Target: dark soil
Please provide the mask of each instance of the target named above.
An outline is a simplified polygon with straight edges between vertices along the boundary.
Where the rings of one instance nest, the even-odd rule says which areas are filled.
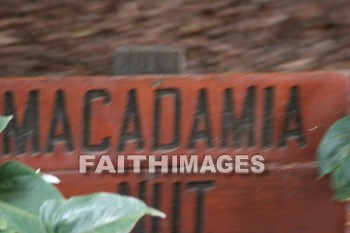
[[[167,45],[177,47],[187,48],[187,71],[201,73],[235,71],[287,71],[345,69],[350,68],[350,0],[344,0],[137,0],[0,0],[0,76],[6,76],[96,74],[112,74],[113,52],[116,47],[126,45]]]

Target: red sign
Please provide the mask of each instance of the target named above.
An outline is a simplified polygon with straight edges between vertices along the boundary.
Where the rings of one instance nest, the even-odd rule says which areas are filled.
[[[304,73],[298,74],[248,74],[244,75],[222,74],[199,76],[178,76],[108,77],[34,78],[1,78],[0,99],[2,114],[15,116],[2,136],[0,147],[1,159],[17,159],[47,170],[78,169],[77,157],[81,154],[172,154],[186,154],[190,153],[203,154],[263,154],[268,161],[283,162],[298,162],[313,161],[316,147],[326,129],[334,122],[346,114],[347,108],[346,77],[338,73]]]
[[[341,73],[293,73],[287,74],[230,74],[167,76],[35,78],[0,78],[0,112],[4,115],[14,115],[14,119],[0,137],[0,161],[15,159],[45,171],[53,171],[63,180],[59,187],[67,196],[100,191],[119,192],[137,196],[169,214],[166,220],[143,220],[138,227],[157,232],[185,233],[189,232],[204,233],[218,232],[222,233],[279,232],[343,232],[344,206],[332,201],[327,181],[316,181],[315,151],[320,140],[330,125],[347,114],[347,76]],[[215,158],[221,155],[262,155],[269,170],[262,175],[210,174],[183,175],[177,174],[133,174],[113,175],[79,174],[79,155],[113,156],[137,154],[150,155],[198,155],[201,160],[207,153]],[[133,165],[128,162],[126,171]]]
[[[317,181],[315,169],[299,168],[270,170],[265,175],[205,174],[188,175],[160,174],[151,176],[146,172],[140,175],[133,174],[123,175],[99,175],[93,174],[85,175],[68,173],[64,174],[56,173],[63,182],[58,187],[68,196],[103,191],[120,193],[134,196],[145,200],[149,205],[157,207],[167,214],[167,219],[160,219],[144,218],[137,226],[135,232],[142,232],[140,229],[148,229],[143,232],[186,233],[200,232],[207,233],[217,232],[226,233],[280,232],[287,233],[301,232],[310,233],[344,233],[345,209],[343,204],[331,199],[334,193],[328,189],[329,184],[328,180]]]

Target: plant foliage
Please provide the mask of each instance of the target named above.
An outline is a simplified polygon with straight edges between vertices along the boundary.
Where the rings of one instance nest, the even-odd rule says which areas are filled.
[[[0,132],[2,132],[5,128],[9,122],[13,117],[12,115],[8,116],[0,116]]]
[[[350,198],[350,130],[350,115],[339,120],[335,123],[332,126],[327,132],[320,144],[318,148],[319,176],[322,177],[330,173],[331,179],[331,187],[336,193],[335,198],[341,201],[345,201]]]
[[[148,207],[141,201],[136,198],[107,193],[99,193],[85,196],[81,196],[65,199],[55,187],[45,181],[42,175],[30,168],[20,163],[14,161],[10,161],[0,166],[0,233],[110,233],[126,233],[130,232],[139,219],[146,214],[159,217],[165,217],[165,214],[155,209]],[[0,116],[0,133],[4,129],[13,116]]]
[[[139,219],[147,214],[152,216],[165,217],[163,213],[155,209],[148,207],[141,201],[135,198],[116,194],[104,193],[99,193],[90,195],[74,197],[66,200],[55,187],[45,181],[42,176],[30,168],[18,162],[10,161],[0,166],[0,232],[23,233],[33,232],[38,233],[125,233],[130,232]]]

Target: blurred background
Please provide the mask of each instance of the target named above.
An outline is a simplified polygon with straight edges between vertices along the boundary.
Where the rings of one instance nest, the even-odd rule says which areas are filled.
[[[0,76],[70,75],[82,74],[84,75],[113,74],[113,58],[115,48],[126,45],[164,45],[185,48],[187,52],[187,72],[208,73],[225,72],[325,70],[350,68],[350,0],[344,0],[59,0],[0,0]]]

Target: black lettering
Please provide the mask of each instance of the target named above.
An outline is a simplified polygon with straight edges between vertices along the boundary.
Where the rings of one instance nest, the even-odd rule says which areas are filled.
[[[180,182],[176,182],[175,184],[174,182],[173,193],[172,212],[171,227],[170,232],[173,233],[179,233],[180,231],[180,214],[181,208],[180,210],[181,196],[181,184]]]
[[[200,182],[191,182],[187,184],[187,187],[189,191],[196,191],[197,193],[196,213],[195,220],[195,233],[202,233],[204,228],[204,223],[203,219],[204,215],[204,211],[205,191],[206,191],[215,187],[215,182],[213,181],[202,181]]]
[[[240,118],[236,118],[235,108],[234,105],[234,101],[232,100],[233,92],[232,88],[225,89],[224,94],[224,103],[222,115],[222,147],[228,147],[228,134],[231,132],[234,142],[233,144],[236,149],[244,146],[245,142],[246,134],[248,134],[248,146],[251,147],[255,146],[254,129],[255,131],[255,103],[256,87],[248,87],[247,91],[242,112]]]
[[[53,152],[54,150],[54,146],[59,143],[65,142],[66,148],[66,150],[71,151],[75,150],[74,149],[69,121],[69,117],[67,111],[66,101],[65,94],[63,90],[58,90],[56,93],[56,98],[52,115],[52,118],[50,128],[49,136],[47,144],[47,152]],[[57,129],[59,125],[61,121],[63,126],[63,131],[61,134],[57,134]]]
[[[264,106],[263,127],[263,129],[262,144],[264,148],[268,148],[272,147],[273,143],[273,131],[274,111],[274,87],[266,87],[264,91],[265,95]]]
[[[189,142],[189,148],[194,150],[196,142],[200,140],[205,140],[207,144],[208,149],[209,148],[213,147],[212,137],[211,132],[211,124],[209,115],[208,110],[207,102],[206,93],[205,89],[201,89],[198,98],[196,111],[193,118],[193,125]],[[204,129],[200,130],[200,124],[202,120],[203,121],[203,125]]]
[[[146,181],[143,181],[139,183],[139,193],[138,198],[143,201],[146,202]],[[133,232],[138,233],[144,233],[146,229],[145,228],[145,219],[143,218],[142,217],[136,225]]]
[[[157,183],[153,185],[153,193],[152,206],[157,209],[161,208],[162,186],[162,184],[158,183]],[[121,194],[122,195],[131,195],[133,196],[130,191],[130,184],[127,182],[122,182],[117,185],[117,193]],[[143,181],[139,183],[138,192],[138,198],[143,201],[146,202],[146,197],[147,189],[146,191],[147,181]],[[159,233],[160,231],[160,219],[155,217],[153,218],[152,219],[152,233]],[[145,220],[142,218],[136,225],[133,231],[134,232],[136,233],[145,232]],[[177,198],[177,196],[175,197],[173,198]]]
[[[110,95],[104,90],[89,90],[85,95],[84,103],[83,124],[83,147],[88,151],[96,152],[101,151],[107,150],[110,144],[110,137],[107,137],[103,138],[101,143],[97,144],[91,144],[90,140],[91,130],[91,104],[93,100],[99,98],[103,98],[104,104],[108,104],[110,101]]]
[[[4,141],[4,153],[8,155],[11,151],[11,137],[14,137],[14,142],[16,150],[16,154],[21,154],[25,153],[26,147],[30,138],[32,143],[31,149],[32,153],[36,153],[40,151],[39,144],[39,106],[38,102],[39,92],[35,90],[28,93],[28,99],[23,120],[22,126],[19,125],[19,121],[15,104],[14,97],[12,92],[6,92],[4,95],[4,111],[5,115],[13,115],[14,118],[10,121],[4,132],[3,143]]]
[[[286,114],[284,118],[284,122],[282,130],[280,145],[282,147],[288,146],[287,145],[287,141],[291,138],[297,138],[299,147],[302,147],[306,145],[306,143],[303,128],[303,122],[300,109],[299,96],[299,87],[295,86],[290,89],[290,95],[288,105],[286,110]]]
[[[117,193],[121,194],[122,195],[130,195],[130,188],[128,183],[126,182],[122,182],[118,184],[118,188]]]
[[[136,90],[134,89],[129,91],[127,104],[126,107],[124,119],[121,131],[119,140],[118,149],[119,151],[123,151],[127,142],[136,140],[138,150],[139,149],[143,149],[144,147],[143,142],[143,138],[141,134],[141,130],[139,117],[137,100],[136,95]],[[128,132],[129,126],[133,121],[134,127],[134,131],[130,132]]]
[[[161,203],[160,205],[162,193],[162,185],[160,184],[154,184],[153,189],[153,202],[152,206],[156,209],[160,209],[161,207]],[[153,217],[152,220],[152,233],[160,233],[160,218],[156,217]]]
[[[154,130],[153,132],[154,142],[153,146],[154,150],[166,150],[173,149],[179,146],[180,144],[180,95],[177,89],[160,89],[156,91],[155,105],[154,120]],[[173,120],[174,123],[172,133],[173,131],[173,141],[165,144],[161,144],[160,139],[160,134],[161,130],[160,128],[161,124],[162,98],[168,97],[169,96],[173,96],[175,100],[175,114]]]

